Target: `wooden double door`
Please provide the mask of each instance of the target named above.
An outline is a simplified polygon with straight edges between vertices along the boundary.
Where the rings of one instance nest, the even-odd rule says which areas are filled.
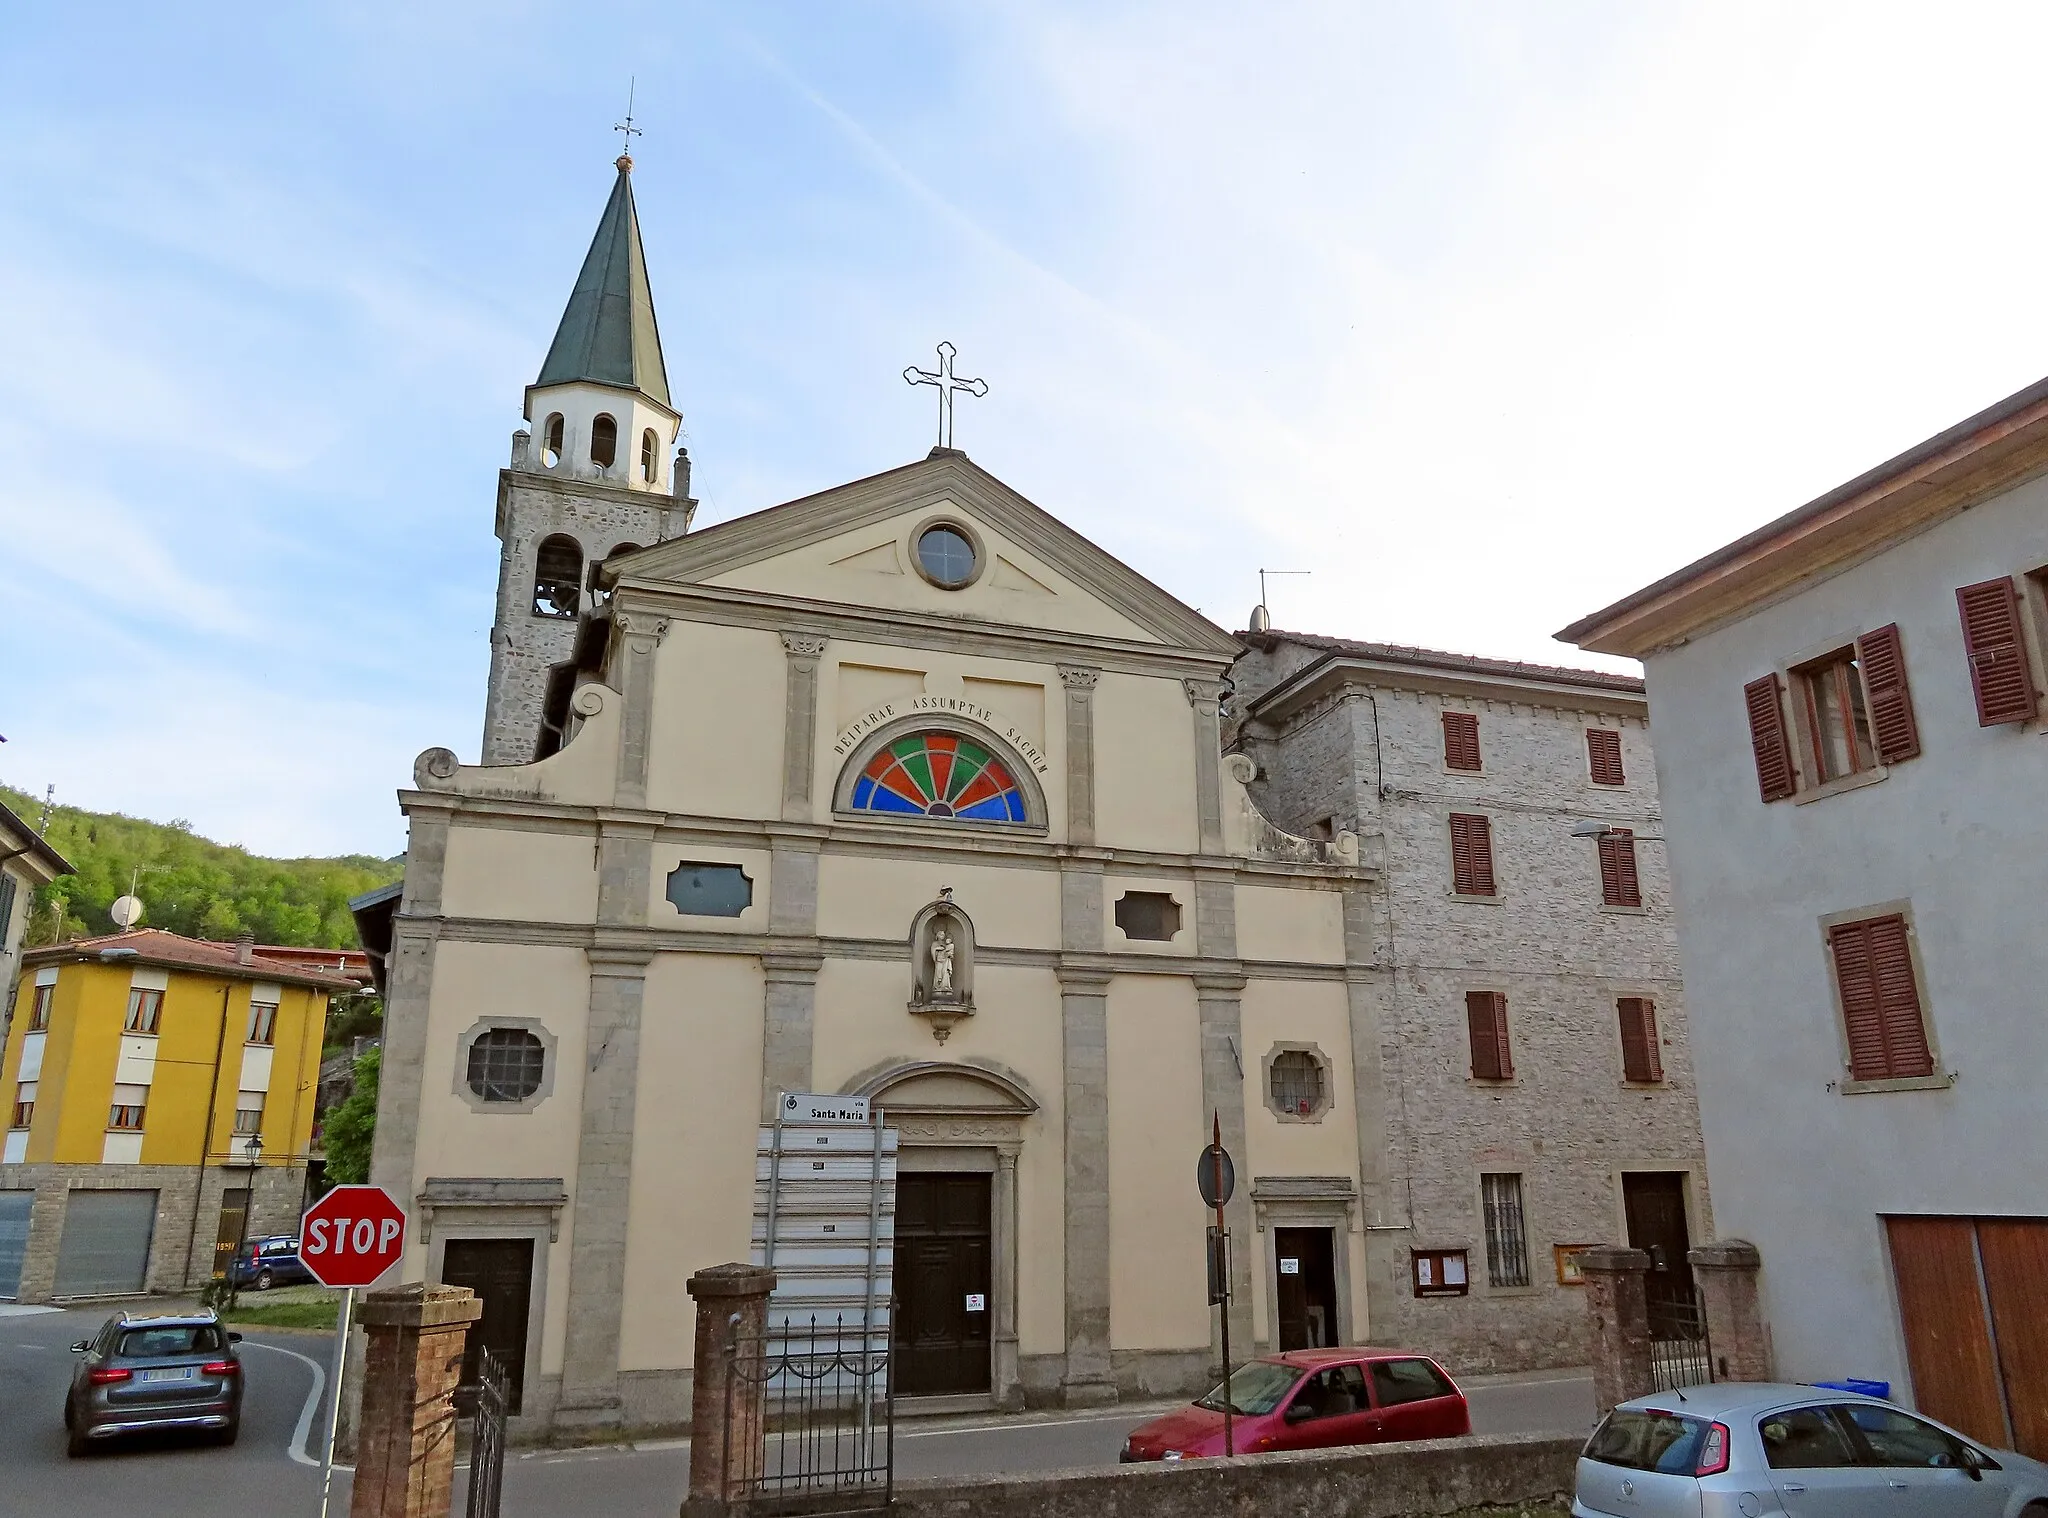
[[[894,1249],[895,1311],[893,1341],[895,1387],[900,1395],[972,1394],[990,1390],[992,1323],[991,1177],[987,1174],[907,1173],[897,1179]]]
[[[1891,1217],[1885,1220],[1915,1401],[1920,1410],[1980,1440],[2048,1460],[2048,1218]]]
[[[532,1238],[459,1238],[446,1241],[440,1278],[445,1285],[469,1287],[479,1297],[483,1315],[467,1336],[462,1382],[472,1385],[479,1377],[479,1352],[486,1344],[508,1373],[510,1395],[507,1411],[517,1415],[521,1409],[535,1244]]]

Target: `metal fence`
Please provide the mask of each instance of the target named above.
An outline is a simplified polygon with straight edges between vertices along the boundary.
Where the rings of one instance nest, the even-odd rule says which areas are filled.
[[[510,1394],[509,1371],[487,1346],[480,1346],[478,1380],[462,1389],[461,1399],[473,1420],[466,1518],[499,1518],[506,1443],[506,1425]]]
[[[1705,1310],[1696,1290],[1682,1295],[1652,1296],[1648,1304],[1652,1377],[1655,1390],[1664,1391],[1713,1382],[1714,1376]]]
[[[769,1328],[757,1336],[735,1334],[730,1343],[724,1438],[724,1468],[737,1505],[752,1515],[887,1513],[893,1501],[893,1399],[887,1339],[839,1317],[825,1324],[814,1317]]]

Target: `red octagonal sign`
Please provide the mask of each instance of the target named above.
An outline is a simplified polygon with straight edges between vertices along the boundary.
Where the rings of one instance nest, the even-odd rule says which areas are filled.
[[[383,1188],[369,1185],[344,1185],[334,1188],[312,1206],[303,1216],[299,1255],[306,1268],[322,1283],[330,1287],[364,1287],[372,1284],[400,1260],[405,1245],[405,1212]]]

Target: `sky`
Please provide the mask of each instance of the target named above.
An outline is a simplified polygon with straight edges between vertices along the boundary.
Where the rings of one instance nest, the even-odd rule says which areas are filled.
[[[961,401],[956,444],[1024,494],[1227,628],[1245,627],[1262,568],[1312,572],[1270,581],[1275,626],[1547,662],[1626,668],[1553,642],[1551,633],[2048,373],[2048,199],[2037,192],[2048,6],[1600,0],[1438,4],[1102,0],[544,4],[514,0],[264,6],[217,3],[16,7],[0,50],[0,559],[11,605],[0,632],[0,781],[74,805],[169,820],[267,854],[398,853],[405,836],[394,794],[428,746],[477,757],[497,560],[494,481],[609,188],[631,81],[636,192],[669,371],[708,524],[920,458],[935,439],[932,396],[900,378],[946,338],[989,395]]]

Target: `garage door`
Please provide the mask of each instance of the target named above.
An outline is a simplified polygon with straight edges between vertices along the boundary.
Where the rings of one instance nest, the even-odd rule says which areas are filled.
[[[0,1191],[0,1299],[11,1299],[18,1295],[21,1274],[26,1250],[34,1192],[23,1190]]]
[[[140,1293],[144,1288],[158,1195],[154,1190],[73,1190],[68,1194],[65,1220],[60,1240],[55,1292],[59,1297]]]

